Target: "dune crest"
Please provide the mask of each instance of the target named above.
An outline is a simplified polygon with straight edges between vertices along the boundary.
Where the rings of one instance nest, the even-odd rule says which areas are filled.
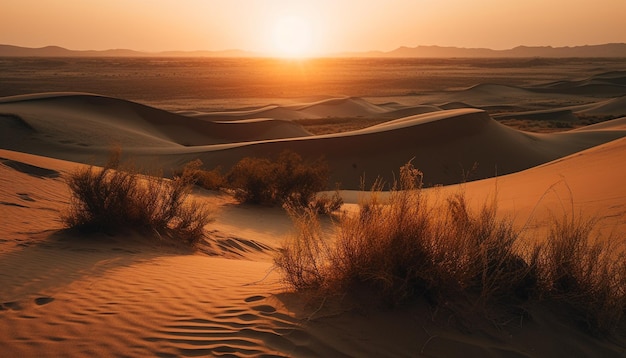
[[[105,156],[111,145],[117,144],[138,160],[163,169],[167,174],[189,161],[199,158],[207,165],[229,167],[245,156],[270,156],[288,148],[308,158],[325,157],[332,172],[331,182],[340,182],[345,189],[358,188],[361,176],[373,181],[378,175],[390,182],[400,166],[410,160],[425,173],[425,181],[428,185],[457,183],[469,179],[479,179],[520,171],[626,135],[623,128],[606,125],[603,131],[582,130],[552,134],[537,134],[522,132],[499,124],[483,110],[467,108],[448,110],[436,110],[397,119],[357,131],[335,134],[313,136],[294,121],[272,118],[216,120],[185,116],[123,100],[87,94],[43,94],[5,98],[0,103],[3,148],[86,163]],[[318,115],[332,113],[357,114],[364,110],[370,115],[388,113],[399,109],[384,110],[361,99],[347,98],[307,105],[299,110],[306,111],[314,108]],[[550,111],[536,115],[556,115]]]

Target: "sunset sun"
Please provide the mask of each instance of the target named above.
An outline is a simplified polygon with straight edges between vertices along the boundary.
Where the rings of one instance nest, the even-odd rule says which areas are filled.
[[[292,58],[305,57],[309,55],[313,52],[312,43],[313,37],[313,33],[310,22],[303,18],[294,16],[286,16],[277,20],[273,27],[272,37],[275,55],[282,57],[288,57]]]

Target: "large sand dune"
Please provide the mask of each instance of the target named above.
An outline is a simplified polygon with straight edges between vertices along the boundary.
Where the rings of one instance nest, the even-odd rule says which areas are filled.
[[[361,177],[372,180],[379,176],[391,181],[398,167],[410,160],[424,172],[426,184],[452,184],[468,179],[478,179],[520,171],[623,136],[626,132],[607,123],[602,131],[580,131],[551,134],[536,134],[521,132],[498,123],[482,110],[472,109],[440,110],[394,120],[375,126],[347,133],[313,136],[295,122],[280,118],[236,120],[209,120],[205,118],[189,117],[122,100],[86,94],[51,94],[5,98],[0,103],[3,148],[87,163],[99,163],[114,144],[122,146],[125,152],[150,167],[160,166],[167,174],[187,162],[199,157],[207,165],[229,167],[244,156],[270,156],[288,148],[308,158],[324,157],[330,165],[333,183],[338,182],[345,188],[357,188]],[[329,115],[333,109],[342,116],[368,115],[373,116],[399,110],[384,110],[361,99],[341,99],[302,106],[303,111],[314,109],[316,115]]]

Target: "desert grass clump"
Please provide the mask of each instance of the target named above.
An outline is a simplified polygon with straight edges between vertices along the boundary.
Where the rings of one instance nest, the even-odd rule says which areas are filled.
[[[609,238],[601,238],[592,234],[596,223],[594,219],[587,219],[578,214],[571,213],[551,221],[547,238],[541,248],[540,263],[542,291],[550,299],[568,307],[574,312],[576,321],[584,325],[586,329],[596,334],[608,333],[619,324],[626,312],[626,253],[623,242]]]
[[[481,210],[471,210],[463,194],[457,194],[447,199],[444,203],[430,202],[422,190],[422,174],[409,163],[400,169],[400,180],[391,190],[388,201],[383,203],[376,199],[362,204],[359,214],[342,220],[338,235],[335,266],[343,286],[367,286],[379,295],[383,302],[394,305],[409,301],[419,296],[426,296],[430,301],[443,303],[453,297],[481,307],[509,296],[514,291],[525,291],[523,286],[528,284],[530,269],[512,249],[519,236],[514,229],[510,220],[497,219],[495,204],[484,205]]]
[[[500,222],[496,219],[494,207],[486,207],[477,213],[470,211],[463,195],[454,196],[442,205],[432,205],[422,190],[422,174],[409,163],[400,169],[400,179],[391,190],[387,201],[380,200],[375,190],[370,199],[362,202],[358,213],[342,217],[336,232],[334,243],[330,248],[320,245],[324,240],[320,238],[319,224],[313,216],[294,216],[297,230],[295,236],[289,239],[275,263],[286,273],[286,281],[294,287],[322,287],[331,292],[367,291],[385,305],[395,306],[424,295],[430,300],[442,302],[450,297],[459,297],[484,303],[519,288],[529,270],[522,260],[512,252],[517,235],[509,222]],[[311,276],[293,276],[294,268],[285,269],[287,256],[292,255],[295,248],[311,257],[320,247],[324,247],[323,259],[309,259],[316,274]],[[312,246],[305,250],[301,246]],[[303,283],[308,278],[311,282]]]
[[[285,282],[296,290],[309,289],[320,295],[353,296],[358,299],[393,307],[423,298],[431,304],[475,317],[497,312],[518,312],[522,305],[554,303],[574,314],[590,333],[608,334],[622,324],[626,306],[626,254],[623,243],[617,240],[597,240],[592,236],[596,221],[577,216],[566,216],[562,219],[553,218],[547,238],[532,238],[540,244],[532,244],[525,238],[523,230],[514,228],[513,219],[498,216],[495,197],[481,206],[471,205],[463,192],[442,199],[437,193],[428,196],[421,188],[422,174],[409,163],[401,168],[399,181],[393,186],[384,201],[379,185],[360,205],[358,212],[340,218],[331,235],[322,229],[317,217],[311,213],[291,212],[295,225],[295,233],[287,239],[275,260],[276,266],[282,271]]]
[[[332,215],[338,211],[344,203],[343,199],[340,194],[338,189],[331,196],[326,193],[315,195],[313,199],[308,203],[307,208],[320,215]]]
[[[289,283],[297,290],[309,289],[320,290],[327,282],[331,251],[328,239],[324,234],[319,221],[317,212],[311,208],[294,207],[290,204],[286,204],[285,207],[292,218],[295,226],[294,235],[291,239],[286,241],[275,259],[276,264],[285,274]]]
[[[300,155],[291,151],[284,151],[276,159],[247,157],[235,164],[226,177],[229,187],[235,191],[235,197],[242,202],[269,205],[281,205],[288,202],[301,207],[307,207],[317,192],[326,190],[329,172],[328,166],[321,160],[313,162],[305,162]]]
[[[103,168],[88,167],[80,169],[68,176],[66,180],[71,192],[70,208],[62,218],[66,226],[84,231],[113,233],[125,229],[135,229],[151,235],[166,237],[192,245],[200,241],[204,234],[204,226],[210,222],[210,212],[206,206],[188,200],[191,184],[188,177],[177,177],[172,180],[166,180],[155,177],[140,175],[130,167],[122,169],[120,162],[120,152],[115,152]]]
[[[333,269],[332,279],[337,281],[328,286],[344,287],[359,291],[369,291],[387,304],[394,305],[409,299],[429,286],[432,276],[429,249],[429,235],[432,231],[432,217],[435,213],[428,209],[427,201],[421,190],[421,173],[409,165],[401,167],[400,183],[391,192],[387,203],[383,203],[374,192],[370,200],[361,202],[361,209],[357,215],[344,217],[338,230],[332,265]]]
[[[206,170],[202,169],[204,164],[199,158],[185,164],[181,170],[174,175],[186,178],[194,184],[202,188],[209,190],[219,190],[226,186],[225,176],[221,171],[221,167],[217,167],[211,170]]]
[[[433,262],[437,267],[436,271],[442,281],[437,283],[437,290],[442,294],[449,295],[464,296],[471,300],[477,308],[506,301],[517,302],[524,300],[534,293],[538,275],[534,266],[523,259],[518,250],[520,232],[515,229],[511,219],[498,217],[496,201],[487,201],[478,209],[471,209],[464,194],[458,193],[446,199],[445,205],[439,211],[444,216],[435,222],[434,241],[431,246]]]

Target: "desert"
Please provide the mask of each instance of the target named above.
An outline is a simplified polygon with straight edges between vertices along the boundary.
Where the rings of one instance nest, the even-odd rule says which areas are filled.
[[[242,203],[232,190],[211,190],[195,186],[189,197],[210,207],[211,218],[192,249],[139,230],[87,233],[68,229],[64,217],[75,200],[67,182],[83,169],[105,167],[113,147],[121,150],[122,159],[168,183],[186,164],[200,159],[203,169],[228,171],[244,158],[273,158],[287,149],[310,161],[321,158],[327,166],[326,194],[337,188],[343,204],[333,215],[316,219],[330,241],[346,230],[341,221],[360,215],[369,199],[392,203],[415,187],[391,187],[403,177],[400,168],[409,163],[420,173],[419,194],[445,204],[461,192],[470,212],[492,202],[498,209],[493,219],[509,219],[513,228],[522,230],[524,242],[542,242],[554,218],[593,218],[593,238],[617,250],[611,253],[619,260],[626,230],[626,168],[626,67],[620,59],[396,59],[346,58],[309,60],[174,58],[1,58],[0,63],[0,217],[0,338],[3,356],[264,356],[353,356],[496,357],[587,356],[620,357],[626,355],[626,340],[623,301],[612,314],[618,321],[600,334],[549,298],[517,302],[513,313],[473,306],[476,310],[433,303],[424,295],[399,304],[369,307],[377,295],[366,290],[355,296],[328,291],[296,290],[278,262],[298,226],[282,206]],[[468,295],[467,302],[476,304],[481,296]],[[369,190],[377,183],[384,183],[378,193]],[[623,280],[616,292],[624,296]]]

